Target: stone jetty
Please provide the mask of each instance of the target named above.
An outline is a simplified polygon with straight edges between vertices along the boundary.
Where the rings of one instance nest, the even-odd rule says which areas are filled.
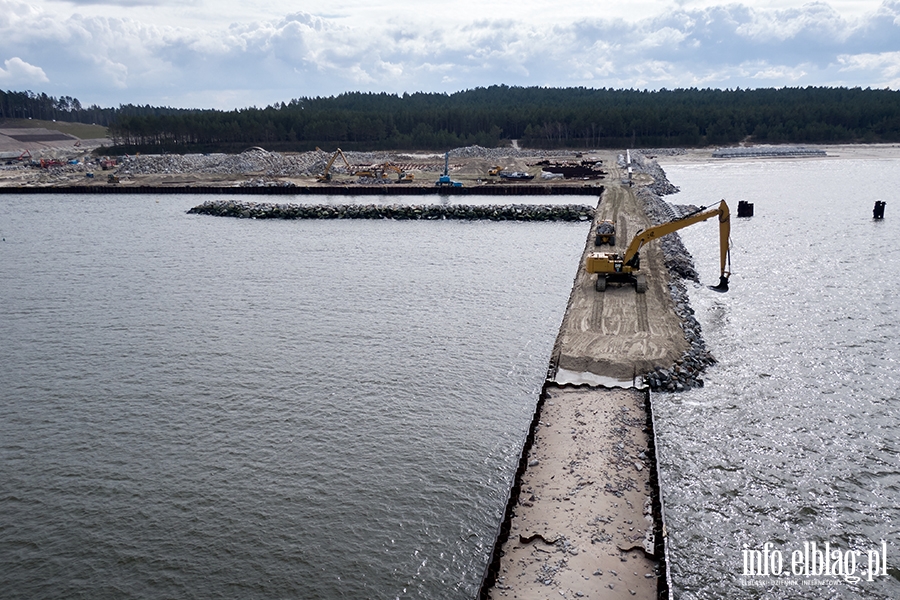
[[[668,286],[676,314],[679,318],[684,335],[690,347],[669,367],[655,366],[651,371],[643,373],[643,381],[653,392],[680,392],[704,385],[702,375],[706,368],[717,362],[708,349],[702,336],[701,327],[690,304],[685,281],[700,282],[692,257],[676,233],[661,238],[658,242],[665,266],[671,276]],[[649,186],[636,191],[636,196],[643,202],[644,210],[654,225],[678,219],[701,208],[693,205],[673,205],[665,202],[653,188]],[[662,186],[670,185],[661,169],[655,176]]]
[[[212,200],[191,208],[187,213],[242,218],[265,219],[383,219],[406,220],[482,220],[505,221],[588,221],[593,219],[595,209],[589,206],[579,205],[528,205],[520,204],[498,205],[432,204],[421,205],[373,204],[358,205],[286,204],[260,203],[230,200]]]
[[[764,157],[768,158],[779,157],[823,157],[827,155],[823,149],[816,148],[785,146],[752,146],[748,147],[731,147],[715,149],[712,153],[712,158],[747,158]]]

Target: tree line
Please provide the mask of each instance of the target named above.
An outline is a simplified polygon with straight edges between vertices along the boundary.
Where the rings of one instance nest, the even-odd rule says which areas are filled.
[[[117,108],[103,108],[96,104],[84,107],[78,99],[68,96],[55,97],[42,93],[38,94],[31,91],[0,91],[0,119],[28,119],[53,120],[76,123],[93,124],[109,127],[118,119],[133,116],[151,116],[196,113],[196,110],[145,106],[121,105]]]
[[[807,143],[900,142],[900,92],[884,89],[838,88],[818,87],[744,90],[686,89],[649,91],[580,88],[511,87],[500,85],[448,94],[434,93],[397,94],[352,92],[330,97],[303,97],[261,108],[252,107],[232,111],[175,109],[160,107],[125,105],[115,109],[98,109],[104,121],[84,120],[93,107],[84,110],[75,98],[56,99],[25,93],[34,110],[57,111],[56,119],[107,124],[115,145],[122,150],[189,152],[240,149],[256,145],[275,150],[308,150],[316,147],[364,150],[387,149],[441,149],[475,144],[492,148],[516,138],[522,146],[541,148],[691,147],[733,144],[747,140],[759,143]],[[0,116],[7,115],[8,94],[0,97]]]

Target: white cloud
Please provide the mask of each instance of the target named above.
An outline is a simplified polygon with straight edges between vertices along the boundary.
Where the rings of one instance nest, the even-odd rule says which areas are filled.
[[[5,69],[0,69],[0,82],[7,86],[26,86],[38,83],[47,83],[50,81],[43,70],[39,67],[29,64],[18,57],[14,57],[4,61]]]
[[[862,72],[867,74],[874,73],[877,78],[883,81],[893,82],[886,84],[890,87],[895,88],[900,80],[900,51],[875,54],[848,55],[837,57],[841,72],[846,73]]]
[[[767,63],[751,62],[740,65],[741,74],[745,77],[761,82],[762,85],[769,85],[790,86],[795,84],[800,81],[808,74],[803,65],[796,66],[772,65]]]
[[[48,94],[77,96],[84,104],[114,105],[125,102],[225,108],[270,104],[302,96],[330,95],[346,91],[451,91],[493,84],[648,88],[824,85],[897,86],[896,53],[900,52],[900,0],[889,0],[863,14],[848,15],[840,2],[804,4],[782,0],[768,0],[762,8],[708,1],[690,1],[646,11],[642,17],[607,16],[596,10],[591,18],[575,15],[584,2],[564,1],[552,10],[529,0],[515,3],[522,8],[487,12],[468,0],[434,12],[406,12],[383,5],[377,13],[369,3],[343,4],[332,17],[288,10],[276,17],[242,20],[225,26],[213,14],[205,26],[161,24],[145,18],[149,13],[124,6],[112,17],[91,13],[94,2],[81,2],[72,14],[49,10],[12,0],[0,0],[0,56],[14,56],[0,72],[0,84],[13,89],[26,74]],[[185,11],[215,10],[198,0]],[[262,11],[263,4],[247,0],[242,5]],[[224,14],[235,5],[219,3]]]
[[[754,12],[748,22],[740,24],[735,30],[738,35],[763,43],[772,42],[781,42],[802,37],[819,40],[840,41],[847,38],[854,30],[853,24],[842,18],[838,12],[826,4],[812,3],[801,8],[794,8],[769,12]]]

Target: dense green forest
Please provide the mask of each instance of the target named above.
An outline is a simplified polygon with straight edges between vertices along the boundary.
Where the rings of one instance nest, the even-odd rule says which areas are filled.
[[[748,139],[758,143],[900,142],[900,92],[887,89],[799,88],[740,90],[688,89],[649,91],[630,90],[491,86],[451,94],[421,93],[399,95],[383,93],[347,93],[332,97],[301,98],[263,108],[249,108],[231,111],[174,109],[161,107],[123,105],[116,109],[84,108],[74,98],[54,98],[27,92],[0,92],[0,116],[46,118],[106,124],[117,148],[180,152],[238,150],[257,144],[272,150],[308,150],[316,147],[354,149],[438,149],[476,144],[493,148],[516,138],[522,146],[543,148],[636,147],[689,147],[732,144]]]

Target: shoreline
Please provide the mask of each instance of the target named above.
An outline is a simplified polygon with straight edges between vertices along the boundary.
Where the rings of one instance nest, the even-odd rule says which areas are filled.
[[[372,186],[285,186],[281,185],[263,186],[158,186],[105,184],[101,185],[36,186],[0,186],[0,194],[169,194],[218,195],[270,195],[289,196],[293,195],[384,196],[414,196],[421,195],[460,196],[475,195],[498,196],[585,195],[599,196],[603,189],[602,185],[581,186],[569,185],[517,185],[513,184],[470,187],[438,187],[386,185]]]
[[[553,151],[470,146],[450,150],[449,179],[461,183],[463,187],[435,186],[445,166],[437,154],[393,152],[347,152],[353,167],[336,166],[330,171],[334,179],[328,183],[318,181],[332,155],[324,151],[286,154],[255,149],[232,155],[143,155],[114,157],[110,166],[83,152],[70,161],[54,160],[46,169],[20,161],[0,166],[0,193],[132,193],[229,194],[414,195],[427,194],[450,195],[590,195],[598,188],[629,176],[615,164],[617,155],[623,158],[630,151],[614,149],[567,149]],[[667,165],[753,161],[833,160],[840,158],[883,160],[900,158],[900,144],[809,144],[796,147],[825,152],[825,156],[769,156],[716,158],[712,154],[725,148],[786,150],[787,145],[746,145],[700,148],[667,148],[635,149],[630,152]],[[508,172],[524,172],[535,178],[530,181],[504,179],[495,174],[498,168]],[[377,169],[386,164],[408,175],[408,179],[386,176]],[[575,170],[566,177],[558,172],[560,164]],[[576,171],[592,174],[584,178],[575,175]],[[119,182],[107,183],[107,175],[111,175]],[[365,175],[382,173],[382,179]]]

